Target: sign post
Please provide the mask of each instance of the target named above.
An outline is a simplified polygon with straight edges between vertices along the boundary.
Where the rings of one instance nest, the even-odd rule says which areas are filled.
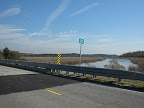
[[[61,64],[61,54],[59,54],[58,53],[57,64]]]
[[[84,44],[84,39],[80,38],[79,37],[80,49],[80,56],[79,65],[80,67],[81,61],[81,56],[82,44]]]

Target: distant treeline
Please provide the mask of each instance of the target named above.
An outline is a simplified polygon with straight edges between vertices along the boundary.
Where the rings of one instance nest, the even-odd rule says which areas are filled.
[[[139,57],[144,58],[144,51],[134,51],[136,52],[131,52],[122,54],[120,57]]]
[[[57,54],[34,54],[24,53],[20,53],[21,56],[26,57],[57,57],[59,55]],[[69,53],[67,54],[61,54],[61,56],[66,57],[79,57],[79,54],[75,53]]]
[[[118,58],[120,56],[116,55],[104,54],[84,54],[81,56],[86,57],[97,57],[110,58]]]
[[[32,54],[24,53],[20,53],[21,56],[28,57],[57,57],[58,54]],[[102,57],[113,58],[118,57],[118,55],[114,55],[102,54],[82,54],[82,57]],[[62,57],[78,57],[81,55],[77,53],[67,53],[65,54],[61,54]]]
[[[40,54],[26,53],[20,53],[17,51],[12,51],[8,49],[10,48],[5,47],[4,49],[0,50],[0,58],[13,59],[17,59],[21,57],[56,57],[59,55],[57,54]],[[115,58],[120,57],[118,55],[114,55],[104,54],[82,54],[82,57],[96,57],[111,58]],[[81,55],[77,53],[64,53],[66,54],[61,54],[62,57],[78,57]],[[6,53],[7,54],[4,53],[5,51]]]

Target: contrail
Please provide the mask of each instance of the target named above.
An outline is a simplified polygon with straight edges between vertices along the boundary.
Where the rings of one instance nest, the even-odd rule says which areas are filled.
[[[91,5],[86,6],[83,8],[77,11],[70,15],[71,16],[75,16],[80,14],[86,11],[87,11],[92,8],[98,6],[96,5],[100,5],[99,4],[95,2],[96,3],[89,4]]]
[[[62,0],[62,1],[58,7],[49,15],[45,26],[42,31],[47,31],[56,18],[62,14],[67,7],[70,1],[71,0]]]

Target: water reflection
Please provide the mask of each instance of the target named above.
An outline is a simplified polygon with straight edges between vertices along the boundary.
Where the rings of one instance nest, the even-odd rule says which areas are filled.
[[[106,68],[104,66],[109,64],[109,61],[113,60],[111,59],[104,59],[106,60],[96,62],[88,63],[82,63],[81,66],[91,67],[104,68]],[[124,66],[127,71],[129,69],[127,68],[131,65],[137,66],[137,65],[132,63],[131,60],[125,59],[115,59],[120,65]]]

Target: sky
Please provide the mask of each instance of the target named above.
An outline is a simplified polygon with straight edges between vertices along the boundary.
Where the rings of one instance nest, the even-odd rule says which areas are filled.
[[[7,47],[11,50],[15,50],[24,53],[80,53],[80,47],[79,38],[84,38],[84,43],[82,46],[82,54],[116,54],[120,55],[124,53],[129,52],[135,51],[144,50],[144,0],[0,0],[0,49]]]

